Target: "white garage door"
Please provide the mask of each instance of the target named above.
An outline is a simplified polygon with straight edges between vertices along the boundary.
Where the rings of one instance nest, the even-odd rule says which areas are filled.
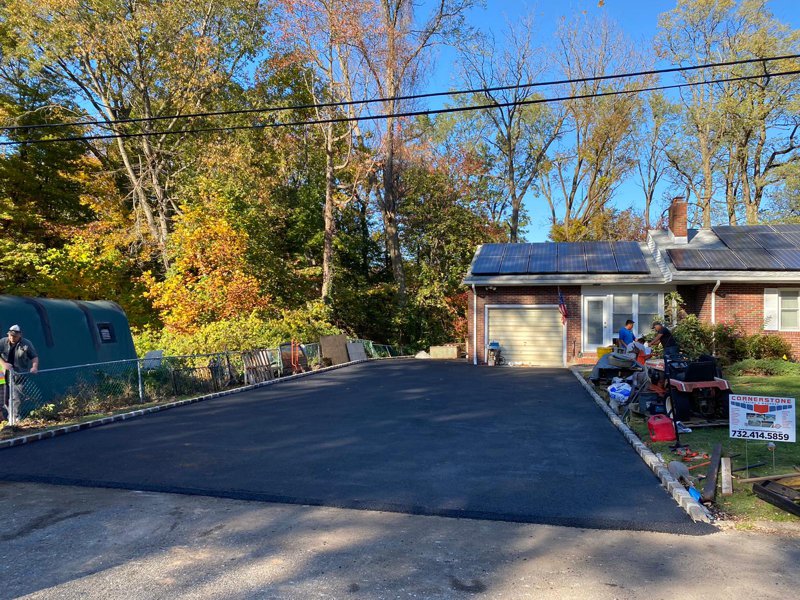
[[[557,308],[507,307],[503,308],[488,308],[488,340],[497,340],[501,346],[501,351],[507,363],[546,366],[563,366],[563,329],[560,312]]]

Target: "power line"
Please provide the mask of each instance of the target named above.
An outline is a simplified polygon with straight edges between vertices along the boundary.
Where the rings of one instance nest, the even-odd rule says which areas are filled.
[[[181,115],[169,115],[111,120],[91,120],[66,123],[50,123],[31,125],[20,125],[0,127],[2,131],[32,130],[62,127],[85,126],[102,126],[110,128],[122,124],[137,123],[216,116],[225,116],[260,113],[269,113],[320,108],[341,107],[398,101],[414,100],[438,97],[485,93],[508,90],[613,80],[723,67],[800,58],[800,54],[793,54],[772,57],[756,58],[650,70],[616,74],[539,82],[531,82],[520,84],[417,94],[375,98],[360,100],[281,106],[189,113]],[[771,76],[776,74],[765,73],[756,77]]]
[[[76,136],[24,141],[10,141],[0,142],[0,146],[65,142],[136,138],[150,136],[228,132],[255,129],[271,129],[275,128],[380,120],[391,118],[410,117],[473,111],[516,106],[539,104],[633,94],[706,85],[758,79],[764,75],[749,75],[719,79],[625,90],[618,90],[576,95],[486,104],[381,114],[299,121],[225,126],[190,129],[96,135],[90,136]],[[800,74],[800,69],[771,73],[770,77],[776,77]]]

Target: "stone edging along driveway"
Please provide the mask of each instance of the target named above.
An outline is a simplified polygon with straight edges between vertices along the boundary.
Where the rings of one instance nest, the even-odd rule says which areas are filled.
[[[679,481],[672,476],[664,462],[657,457],[606,403],[583,377],[580,373],[578,368],[572,366],[571,371],[611,421],[633,447],[642,459],[658,478],[679,505],[695,522],[699,521],[709,523],[714,521],[713,515],[701,504],[694,499]]]
[[[377,358],[358,360],[284,377],[213,393],[167,403],[142,409],[137,409],[111,416],[103,417],[80,423],[58,427],[49,430],[16,437],[0,441],[0,449],[3,449],[79,431],[112,423],[122,421],[165,410],[189,404],[251,390],[334,370],[361,363],[382,360],[390,360],[411,358],[407,356],[399,357]]]

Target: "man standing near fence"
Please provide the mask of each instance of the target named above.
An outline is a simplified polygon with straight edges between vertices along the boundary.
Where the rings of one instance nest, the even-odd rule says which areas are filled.
[[[38,373],[39,363],[39,357],[33,344],[27,339],[23,337],[20,325],[13,325],[9,328],[7,336],[0,341],[0,366],[5,372],[5,385],[0,386],[0,394],[2,394],[3,408],[9,418],[9,403],[12,371],[17,372],[29,372],[33,374]],[[19,390],[15,390],[14,409],[15,417],[19,409]]]

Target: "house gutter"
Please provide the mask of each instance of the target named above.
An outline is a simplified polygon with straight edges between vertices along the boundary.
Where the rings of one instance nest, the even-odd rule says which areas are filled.
[[[477,365],[477,299],[476,288],[475,284],[472,284],[473,298],[473,365]]]

